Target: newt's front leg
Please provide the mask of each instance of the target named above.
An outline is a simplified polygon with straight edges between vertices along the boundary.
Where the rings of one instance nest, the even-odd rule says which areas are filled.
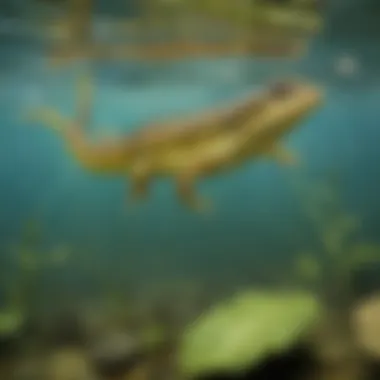
[[[133,167],[130,173],[131,186],[130,197],[131,201],[137,201],[146,198],[151,180],[151,174],[148,166],[143,163],[139,163]]]
[[[197,179],[207,177],[222,169],[226,169],[230,166],[240,147],[233,138],[232,140],[221,141],[221,143],[212,146],[207,156],[190,166],[177,176],[177,189],[178,195],[182,202],[184,203],[194,210],[209,213],[212,209],[211,202],[199,197],[194,190],[194,186]]]
[[[196,171],[192,170],[183,173],[177,177],[177,193],[180,200],[184,204],[193,210],[197,212],[204,213],[209,213],[212,209],[212,205],[210,201],[198,195],[195,189],[195,183],[200,173]]]
[[[131,190],[130,195],[132,200],[135,201],[144,199],[147,196],[149,188],[150,182],[150,176],[146,175],[142,175],[144,176],[135,176],[130,179],[132,179],[131,186]]]

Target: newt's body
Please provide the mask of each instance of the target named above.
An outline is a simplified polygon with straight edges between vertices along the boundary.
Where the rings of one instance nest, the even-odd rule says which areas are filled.
[[[290,155],[279,145],[280,138],[295,127],[303,119],[320,104],[321,94],[314,86],[299,83],[277,86],[232,106],[182,121],[154,124],[131,135],[110,141],[93,142],[86,136],[85,129],[89,121],[90,103],[89,93],[82,95],[79,118],[75,120],[66,119],[53,109],[42,109],[35,113],[36,118],[49,126],[59,130],[66,142],[69,149],[82,166],[92,171],[129,176],[132,184],[132,192],[135,197],[140,197],[146,194],[151,180],[158,177],[168,177],[174,179],[180,199],[191,207],[197,208],[203,205],[194,190],[194,184],[200,177],[206,177],[231,168],[252,158],[271,155],[282,159],[289,159]]]

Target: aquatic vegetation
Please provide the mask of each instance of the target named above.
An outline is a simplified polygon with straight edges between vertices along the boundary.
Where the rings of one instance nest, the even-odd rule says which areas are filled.
[[[182,203],[197,211],[208,211],[210,204],[199,197],[194,189],[196,181],[236,167],[251,159],[265,157],[272,157],[283,163],[292,163],[291,155],[278,141],[320,106],[323,98],[320,90],[313,85],[300,82],[279,83],[237,104],[180,120],[171,120],[151,124],[131,135],[97,142],[91,142],[85,132],[89,126],[91,107],[91,90],[89,90],[89,77],[85,76],[80,82],[79,87],[78,111],[74,120],[67,119],[54,109],[46,108],[34,110],[31,117],[34,121],[42,122],[46,127],[57,130],[76,159],[84,168],[97,173],[128,176],[131,182],[131,195],[133,200],[146,198],[152,179],[161,177],[174,179],[178,197]]]
[[[298,33],[298,37],[303,37],[314,34],[319,30],[322,24],[322,19],[320,11],[315,5],[315,1],[289,1],[280,3],[272,1],[260,1],[254,0],[250,1],[238,0],[233,2],[226,0],[201,0],[197,1],[189,0],[166,1],[152,0],[145,0],[141,6],[141,16],[145,30],[160,25],[162,29],[165,25],[174,37],[182,36],[186,40],[205,38],[209,34],[214,35],[217,30],[220,39],[224,37],[224,41],[240,38],[240,42],[250,42],[251,52],[260,54],[260,50],[255,50],[251,42],[256,38],[267,41],[268,35],[279,39],[281,34],[282,39],[293,37]],[[230,37],[225,36],[227,30]]]
[[[44,274],[53,269],[59,267],[66,265],[71,254],[70,249],[64,246],[58,246],[54,249],[45,249],[43,242],[43,232],[41,226],[37,221],[32,219],[26,223],[21,233],[20,240],[18,243],[12,246],[11,266],[10,279],[5,285],[7,289],[5,290],[8,295],[6,304],[13,309],[22,310],[27,313],[34,309],[35,305],[38,301],[41,282]]]
[[[345,210],[341,203],[339,195],[332,184],[319,184],[311,183],[310,198],[306,196],[305,207],[306,213],[316,234],[317,248],[303,251],[296,258],[294,270],[295,276],[300,279],[303,283],[328,297],[333,297],[335,305],[341,301],[341,306],[349,301],[351,297],[351,277],[354,271],[366,264],[380,262],[380,245],[374,242],[362,240],[360,233],[360,221],[354,216]]]
[[[307,32],[314,32],[322,23],[321,17],[316,8],[314,1],[290,1],[280,4],[278,2],[254,0],[250,1],[238,0],[232,3],[226,0],[200,0],[196,1],[190,0],[181,0],[173,2],[165,2],[154,0],[150,0],[151,8],[156,3],[155,11],[161,9],[162,13],[169,14],[168,9],[170,7],[177,10],[182,9],[182,16],[191,15],[199,17],[205,17],[209,20],[220,20],[227,21],[236,26],[249,28],[252,32],[257,27],[269,26],[275,28],[291,28],[293,31],[298,29]]]
[[[23,337],[26,323],[26,319],[24,314],[18,310],[5,309],[0,311],[0,359],[4,356],[12,355],[13,351],[18,348]]]
[[[27,222],[21,234],[20,242],[12,247],[12,256],[16,269],[11,282],[8,286],[9,297],[7,302],[10,306],[18,309],[22,309],[26,312],[25,308],[28,308],[28,302],[32,293],[35,291],[36,282],[40,267],[40,266],[44,261],[41,257],[41,233],[40,226],[33,220]]]
[[[308,38],[318,32],[322,25],[322,14],[317,10],[313,1],[290,1],[283,3],[268,1],[239,1],[212,0],[192,1],[186,0],[170,1],[146,0],[140,7],[140,18],[135,25],[135,30],[137,23],[138,36],[149,43],[133,44],[131,52],[135,57],[156,58],[168,57],[173,58],[193,56],[250,55],[261,57],[269,56],[284,57],[293,57],[303,53],[308,42]]]
[[[16,310],[16,311],[11,310],[7,310],[0,313],[0,336],[2,337],[5,335],[12,335],[16,333],[20,330],[23,325],[25,321],[23,314]]]
[[[317,322],[322,311],[321,306],[313,294],[302,292],[291,292],[257,291],[253,290],[244,292],[225,302],[217,305],[187,327],[181,340],[179,351],[179,362],[182,372],[191,377],[223,372],[237,372],[259,364],[269,356],[279,354],[300,342],[313,324]]]
[[[45,23],[46,34],[55,35],[58,42],[53,48],[49,58],[52,64],[61,64],[82,58],[131,59],[177,59],[200,56],[209,57],[254,55],[259,57],[268,56],[293,57],[303,51],[310,37],[317,33],[322,25],[322,13],[312,0],[294,0],[280,3],[273,1],[253,1],[238,0],[233,2],[224,0],[206,0],[198,1],[180,0],[172,1],[150,0],[139,1],[137,5],[137,14],[133,17],[126,17],[122,22],[114,20],[107,27],[115,35],[113,39],[119,41],[125,39],[125,43],[112,41],[108,43],[99,42],[94,36],[93,3],[89,0],[79,0],[62,7],[66,10],[58,20],[56,16],[53,22],[49,18]]]

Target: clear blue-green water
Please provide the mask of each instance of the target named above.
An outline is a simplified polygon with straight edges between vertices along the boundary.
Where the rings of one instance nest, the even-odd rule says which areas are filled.
[[[296,181],[329,181],[332,177],[338,179],[340,195],[345,208],[363,219],[363,239],[377,239],[380,213],[379,149],[380,85],[378,69],[379,56],[374,34],[353,38],[337,33],[329,23],[325,34],[316,38],[308,55],[299,62],[241,59],[202,60],[173,63],[99,63],[95,65],[96,93],[92,133],[103,135],[127,133],[145,123],[175,114],[196,112],[240,96],[265,84],[270,78],[280,78],[288,73],[299,73],[325,87],[326,103],[286,139],[286,144],[300,155],[302,167],[283,167],[269,161],[252,162],[239,169],[199,183],[197,190],[214,201],[215,211],[210,217],[194,214],[178,203],[172,181],[158,181],[152,188],[147,201],[129,210],[126,205],[129,186],[128,178],[111,178],[86,172],[67,153],[58,136],[38,125],[30,123],[22,117],[29,109],[42,104],[54,106],[67,115],[73,115],[75,104],[75,79],[81,67],[52,70],[45,61],[40,47],[35,44],[9,40],[4,37],[0,45],[0,243],[5,270],[13,251],[9,249],[20,240],[25,223],[33,219],[43,230],[42,251],[61,245],[73,252],[73,267],[68,276],[75,276],[75,256],[85,250],[88,267],[100,260],[104,275],[112,278],[116,272],[133,284],[152,284],[177,278],[187,278],[233,285],[253,281],[280,280],[290,268],[291,257],[310,243],[311,235],[301,202],[307,194],[297,192]],[[347,53],[358,63],[352,74],[338,74],[335,62]]]

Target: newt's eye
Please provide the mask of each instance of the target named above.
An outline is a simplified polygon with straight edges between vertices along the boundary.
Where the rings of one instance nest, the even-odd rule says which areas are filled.
[[[278,98],[285,97],[293,92],[294,88],[294,85],[290,83],[286,82],[277,82],[270,88],[270,92],[271,96]]]

